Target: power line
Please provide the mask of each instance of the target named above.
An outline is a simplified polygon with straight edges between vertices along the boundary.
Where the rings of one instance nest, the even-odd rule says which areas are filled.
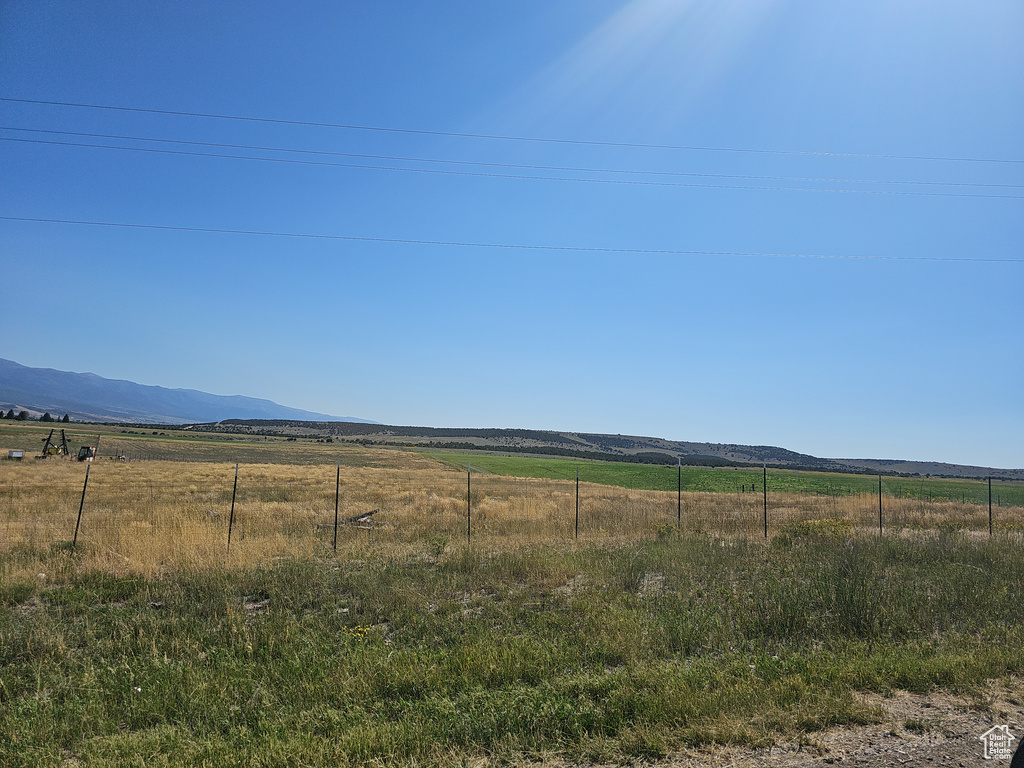
[[[127,112],[192,117],[264,123],[431,136],[542,143],[629,148],[717,152],[838,157],[853,157],[877,159],[1014,164],[1024,164],[1024,160],[991,158],[976,158],[858,153],[703,146],[693,145],[669,145],[628,142],[619,142],[491,134],[483,134],[322,122],[158,109],[4,97],[0,97],[0,101]]]
[[[0,126],[0,130],[57,135],[159,143],[166,144],[302,154],[310,155],[438,164],[567,172],[624,174],[663,177],[701,178],[826,183],[886,184],[1007,189],[1023,189],[1024,185],[961,182],[867,179],[859,178],[849,179],[822,177],[806,177],[666,171],[507,163],[354,153],[256,145],[207,142],[150,137]],[[34,143],[130,150],[146,150],[142,148],[67,142],[51,142],[40,140],[11,138],[2,139]],[[178,153],[238,159],[269,160],[275,159],[208,153]],[[379,166],[319,162],[309,164],[336,165],[340,167],[375,168]],[[508,176],[512,178],[548,178],[544,177]],[[421,170],[385,167],[388,170]],[[569,179],[573,181],[601,181],[588,179]],[[857,192],[862,190],[836,190],[840,191]],[[1008,197],[1001,194],[992,197]]]
[[[1024,263],[1024,258],[994,259],[990,258],[921,256],[917,257],[865,255],[809,254],[786,253],[636,248],[622,248],[473,242],[465,241],[412,239],[249,230],[78,220],[11,216],[0,215],[0,220],[28,222],[202,233],[225,234],[304,239],[474,248],[505,250],[523,250],[592,253],[658,255],[728,256],[786,258],[843,259],[955,262],[997,263]]]
[[[95,148],[171,155],[229,159],[328,167],[340,167],[356,169],[506,179],[621,185],[754,191],[838,193],[907,196],[952,197],[983,199],[1024,199],[1024,195],[999,195],[963,192],[935,192],[900,190],[764,186],[657,181],[563,177],[452,170],[433,168],[407,168],[390,166],[266,157],[180,150],[55,141],[9,137],[0,137],[0,141],[4,141],[84,148]]]

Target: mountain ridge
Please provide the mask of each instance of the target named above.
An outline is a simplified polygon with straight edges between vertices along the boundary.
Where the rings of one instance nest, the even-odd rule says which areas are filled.
[[[77,421],[93,421],[121,423],[184,424],[233,418],[286,418],[330,422],[351,420],[366,423],[371,422],[353,417],[340,417],[284,406],[269,400],[239,395],[216,395],[192,389],[175,389],[118,379],[108,379],[93,373],[78,373],[46,368],[34,368],[0,358],[0,404],[5,409],[26,410],[37,413],[48,412],[57,417],[65,413]]]

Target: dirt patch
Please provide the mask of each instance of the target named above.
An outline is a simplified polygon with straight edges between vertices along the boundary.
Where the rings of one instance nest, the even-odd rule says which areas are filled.
[[[643,598],[655,597],[662,594],[665,590],[665,584],[666,580],[664,574],[654,573],[649,573],[644,575],[639,587],[638,592],[639,596]]]
[[[243,608],[251,614],[258,613],[269,613],[270,609],[270,599],[257,594],[256,596],[247,596],[243,602]]]
[[[22,617],[35,615],[44,609],[44,605],[41,599],[37,596],[33,596],[28,600],[14,607],[13,612],[14,614]]]
[[[565,585],[556,588],[555,592],[571,597],[572,595],[588,586],[588,578],[583,574],[579,574],[568,579]]]
[[[863,768],[934,768],[939,766],[957,768],[1009,766],[1009,760],[985,760],[981,735],[995,726],[1006,725],[1017,738],[1024,737],[1024,680],[1018,678],[990,685],[978,698],[959,697],[941,693],[922,695],[900,692],[890,697],[871,694],[860,697],[870,706],[879,707],[884,713],[882,722],[874,725],[832,728],[807,735],[803,744],[782,742],[765,749],[722,747],[689,751],[662,765],[666,768],[752,768],[764,766],[795,768],[842,765]]]

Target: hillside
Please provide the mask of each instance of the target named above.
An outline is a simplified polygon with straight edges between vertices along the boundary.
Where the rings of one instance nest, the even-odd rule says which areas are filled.
[[[481,451],[674,465],[678,462],[692,466],[745,466],[766,464],[770,467],[819,471],[914,476],[970,477],[977,478],[991,475],[1011,479],[1024,479],[1024,469],[1002,469],[922,461],[820,458],[778,447],[680,441],[651,437],[520,429],[441,428],[385,425],[365,423],[315,422],[284,420],[228,420],[220,423],[199,425],[202,430],[239,434],[331,438],[337,442],[349,442],[367,446],[415,447],[459,451]]]

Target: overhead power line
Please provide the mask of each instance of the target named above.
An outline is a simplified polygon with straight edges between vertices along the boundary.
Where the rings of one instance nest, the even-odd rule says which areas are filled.
[[[455,247],[506,250],[519,250],[614,254],[704,256],[722,256],[831,259],[998,263],[1024,263],[1024,258],[996,259],[992,258],[923,256],[917,257],[874,255],[854,255],[766,252],[726,251],[640,248],[624,248],[531,244],[494,243],[448,240],[435,240],[287,232],[165,225],[13,216],[0,215],[0,220],[41,223],[184,232],[241,235],[283,238]]]
[[[150,137],[0,126],[0,130],[43,134],[214,148],[286,153],[315,156],[340,157],[435,164],[583,173],[598,173],[677,178],[699,178],[810,183],[935,186],[995,189],[1024,189],[1024,185],[1012,184],[843,178],[728,174],[628,169],[505,163],[354,153],[269,146],[195,141]],[[1,140],[80,147],[159,152],[153,148],[1,137]],[[163,153],[248,160],[302,163],[298,160],[212,153],[164,150]],[[304,164],[369,169],[424,172],[429,169],[403,168],[347,163],[333,163],[307,160]],[[602,183],[616,180],[588,179],[570,179],[507,174],[474,174],[464,171],[454,171],[449,173],[509,178],[553,180]],[[791,190],[782,188],[787,191],[877,192],[873,190],[844,189],[828,190],[799,188]],[[970,195],[1014,199],[1013,195]],[[940,196],[967,196],[961,193],[945,193]],[[762,189],[758,187],[729,186],[738,189]],[[655,182],[631,182],[650,185]],[[684,186],[715,186],[690,184]],[[926,194],[916,192],[906,194]]]
[[[1024,195],[1002,195],[966,192],[937,192],[901,190],[768,186],[626,179],[609,179],[549,176],[428,168],[417,168],[310,160],[276,157],[265,157],[208,152],[99,144],[79,142],[68,142],[10,137],[0,137],[0,141],[4,141],[84,148],[95,148],[183,156],[227,159],[327,167],[341,167],[354,169],[504,179],[640,186],[693,188],[750,191],[838,193],[882,195],[973,198],[992,199],[1024,199]]]
[[[508,141],[629,148],[786,155],[840,157],[853,157],[877,159],[1014,164],[1024,164],[1024,160],[1014,159],[900,155],[802,150],[793,150],[638,143],[508,135],[442,131],[299,120],[147,108],[7,97],[0,97],[0,101],[20,103],[103,110],[252,122],[377,132]]]

